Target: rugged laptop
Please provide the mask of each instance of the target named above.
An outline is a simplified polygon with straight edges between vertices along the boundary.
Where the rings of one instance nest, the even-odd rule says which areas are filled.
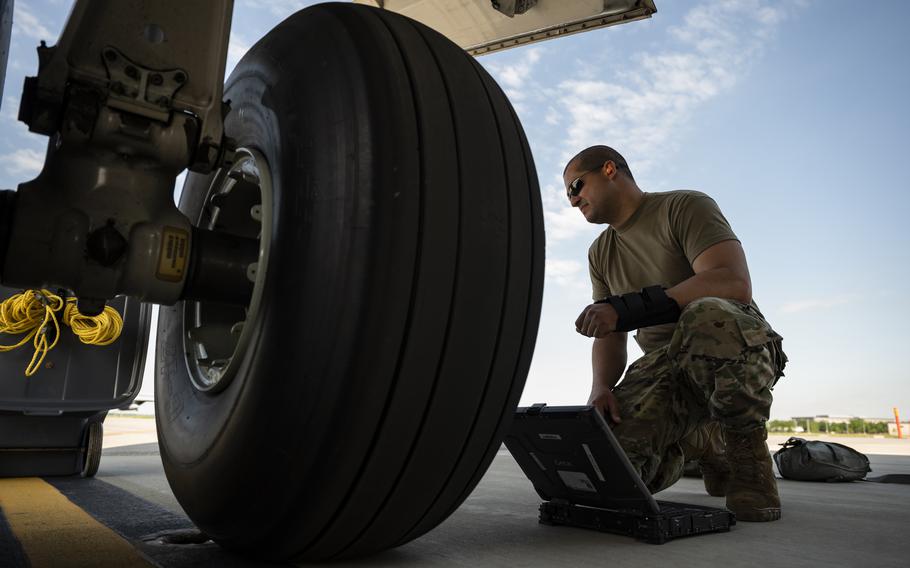
[[[725,509],[656,501],[633,468],[601,414],[591,406],[548,407],[542,403],[529,407],[518,408],[511,428],[505,439],[505,444],[544,501],[540,506],[540,522],[545,524],[574,526],[633,536],[651,543],[661,544],[670,539],[708,532],[728,531],[735,522],[734,514]]]

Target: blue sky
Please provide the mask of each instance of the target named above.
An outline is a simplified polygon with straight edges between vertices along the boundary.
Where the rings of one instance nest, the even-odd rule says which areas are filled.
[[[693,2],[657,0],[658,13],[650,20],[580,34],[479,58],[506,90],[522,118],[537,165],[545,207],[547,235],[547,277],[539,341],[522,403],[583,404],[590,386],[590,340],[574,333],[574,320],[591,295],[586,266],[587,247],[604,227],[592,226],[566,204],[560,176],[566,159],[588,144],[607,143],[624,153],[643,190],[697,189],[714,196],[742,241],[750,263],[755,298],[771,323],[784,337],[790,364],[776,390],[773,418],[820,413],[888,417],[894,405],[910,417],[910,371],[902,354],[910,350],[910,300],[903,287],[910,278],[910,178],[902,169],[909,148],[910,38],[902,28],[910,17],[910,2],[878,0],[858,5],[844,0],[774,2],[757,0],[708,0]],[[11,57],[0,119],[0,187],[11,187],[33,176],[40,166],[45,139],[28,133],[15,119],[23,76],[36,72],[35,46],[40,38],[54,44],[71,3],[63,0],[17,1]],[[310,2],[237,0],[228,66],[277,22]],[[640,353],[631,343],[630,357]]]

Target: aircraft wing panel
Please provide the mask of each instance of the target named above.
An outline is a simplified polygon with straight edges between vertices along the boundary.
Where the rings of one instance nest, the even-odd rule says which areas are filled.
[[[422,22],[442,33],[473,55],[479,55],[561,36],[650,17],[657,10],[653,0],[495,0],[387,0],[353,0],[357,3],[366,4],[397,12]]]

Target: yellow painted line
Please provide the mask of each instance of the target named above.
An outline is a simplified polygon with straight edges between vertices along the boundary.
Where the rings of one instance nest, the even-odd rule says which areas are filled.
[[[38,478],[10,478],[0,480],[0,508],[7,521],[29,560],[32,568],[56,567],[146,567],[151,566],[124,538],[96,520],[64,496],[55,488]]]

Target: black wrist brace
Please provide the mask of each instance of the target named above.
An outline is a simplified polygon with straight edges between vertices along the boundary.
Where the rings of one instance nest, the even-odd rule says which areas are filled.
[[[639,293],[632,293],[610,296],[594,303],[609,303],[617,312],[618,316],[616,331],[629,331],[645,327],[666,323],[676,322],[679,318],[681,311],[677,302],[665,294],[665,289],[658,285],[645,288]]]

